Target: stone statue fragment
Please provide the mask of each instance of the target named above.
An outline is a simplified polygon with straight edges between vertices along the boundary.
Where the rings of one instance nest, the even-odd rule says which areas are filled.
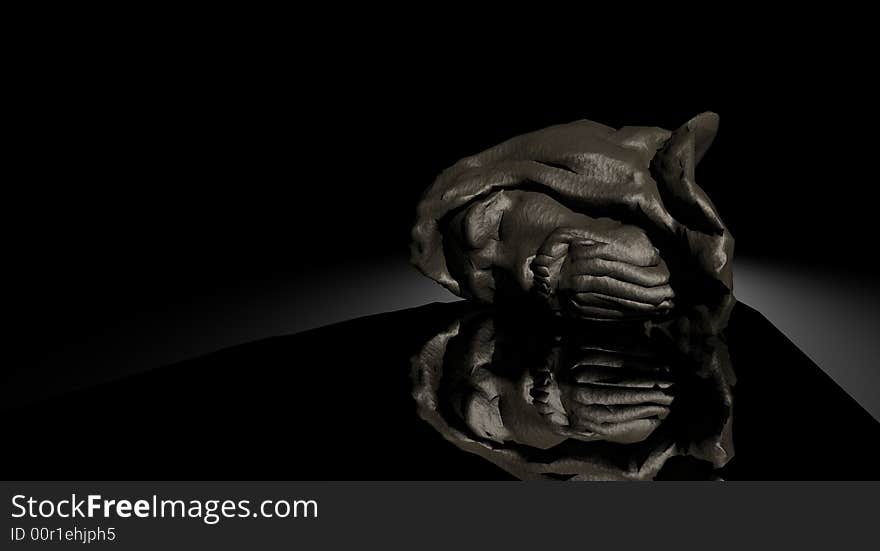
[[[625,127],[616,129],[585,120],[550,127],[510,139],[479,154],[462,159],[442,173],[422,197],[413,233],[412,262],[424,273],[458,295],[486,303],[530,303],[578,318],[602,320],[641,319],[667,314],[678,306],[697,304],[731,292],[733,239],[707,195],[695,182],[695,168],[717,134],[718,115],[703,112],[673,132],[655,127]]]

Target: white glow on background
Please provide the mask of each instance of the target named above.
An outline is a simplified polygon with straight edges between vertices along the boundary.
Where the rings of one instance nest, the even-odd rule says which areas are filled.
[[[344,270],[328,269],[326,274],[304,274],[297,279],[245,289],[234,296],[219,296],[187,305],[175,311],[160,312],[119,323],[76,350],[66,351],[65,365],[53,367],[51,375],[34,368],[13,384],[2,386],[1,398],[7,405],[31,398],[34,392],[52,394],[125,376],[247,342],[294,333],[368,315],[416,307],[433,302],[460,300],[401,260],[390,260]],[[880,294],[872,288],[873,282],[850,276],[774,265],[740,258],[735,261],[735,293],[738,299],[761,312],[869,411],[880,420]]]
[[[806,268],[771,264],[742,258],[734,261],[735,297],[761,312],[766,317],[876,418],[880,419],[880,319],[880,295],[873,280],[855,275]]]

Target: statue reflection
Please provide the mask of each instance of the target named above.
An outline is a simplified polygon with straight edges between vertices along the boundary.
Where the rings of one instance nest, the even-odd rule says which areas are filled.
[[[645,480],[676,476],[717,478],[717,472],[734,456],[731,438],[732,390],[735,381],[722,331],[733,302],[730,298],[710,313],[706,308],[664,321],[620,324],[524,319],[492,309],[473,309],[428,342],[413,360],[414,393],[420,416],[460,449],[480,455],[521,479]]]

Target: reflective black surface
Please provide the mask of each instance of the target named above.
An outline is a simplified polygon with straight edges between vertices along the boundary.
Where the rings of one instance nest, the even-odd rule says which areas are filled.
[[[428,342],[413,362],[414,396],[419,406],[419,415],[460,449],[482,456],[517,477],[527,479],[644,480],[667,476],[666,463],[686,465],[686,473],[676,471],[674,476],[714,476],[735,455],[731,439],[732,395],[735,379],[726,345],[716,329],[726,323],[730,307],[725,305],[715,312],[692,312],[690,317],[675,318],[659,324],[573,323],[559,319],[520,319],[488,309],[469,312]]]
[[[742,303],[705,312],[646,327],[575,326],[519,319],[459,302],[366,317],[302,333],[250,343],[90,389],[3,411],[4,436],[3,473],[11,479],[218,479],[393,480],[550,478],[647,479],[653,478],[742,479],[876,479],[880,425],[760,314]]]

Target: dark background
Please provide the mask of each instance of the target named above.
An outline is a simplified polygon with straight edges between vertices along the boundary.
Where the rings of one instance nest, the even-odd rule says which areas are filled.
[[[696,174],[737,239],[737,255],[873,274],[876,101],[872,76],[859,32],[835,41],[818,32],[791,39],[779,29],[739,28],[732,36],[709,29],[698,37],[688,28],[641,35],[619,25],[617,41],[565,30],[570,41],[539,40],[525,28],[483,27],[460,21],[429,35],[416,30],[397,35],[366,25],[360,34],[329,33],[313,39],[300,36],[302,26],[279,33],[217,28],[208,39],[186,28],[176,34],[121,26],[108,33],[78,32],[56,41],[39,34],[16,50],[37,55],[22,61],[23,76],[15,83],[24,94],[16,112],[25,120],[12,153],[22,166],[7,194],[18,283],[12,297],[25,302],[25,345],[62,354],[64,342],[91,337],[109,324],[199,300],[217,300],[274,282],[332,273],[357,279],[359,267],[406,256],[416,200],[437,174],[458,159],[526,131],[585,117],[612,126],[655,125],[673,129],[704,109],[720,113],[722,128]],[[313,293],[334,294],[333,287],[318,287]]]

